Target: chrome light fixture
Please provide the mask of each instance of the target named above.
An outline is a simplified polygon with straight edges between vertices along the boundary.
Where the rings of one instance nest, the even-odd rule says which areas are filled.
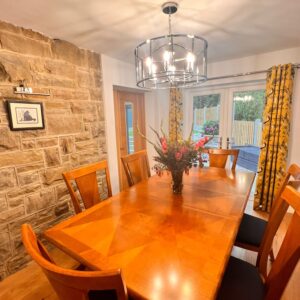
[[[169,16],[169,34],[165,36],[156,37],[145,41],[137,46],[135,50],[135,58],[137,86],[150,89],[161,89],[175,87],[179,88],[197,86],[207,80],[207,41],[201,37],[193,35],[179,34],[172,34],[171,19],[171,15],[175,13],[178,8],[178,4],[174,2],[167,2],[162,5],[162,11]]]

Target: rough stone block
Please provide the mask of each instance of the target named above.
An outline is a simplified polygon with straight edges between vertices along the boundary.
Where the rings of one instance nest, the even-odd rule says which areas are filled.
[[[77,142],[89,140],[91,139],[91,135],[90,132],[86,131],[84,132],[83,132],[79,134],[78,133],[75,137],[75,141]]]
[[[16,82],[22,80],[26,80],[27,84],[28,83],[32,82],[32,76],[30,66],[27,60],[21,56],[13,55],[6,53],[1,52],[0,55],[0,59],[2,67],[2,73],[1,77],[5,80],[11,81],[12,82]],[[15,67],[18,66],[17,68]],[[6,73],[7,75],[4,74]]]
[[[36,146],[39,148],[51,147],[59,145],[58,144],[58,138],[43,138],[41,139],[37,139],[36,142]]]
[[[59,150],[58,148],[48,148],[44,150],[45,158],[46,163],[48,167],[51,167],[60,165],[61,163],[60,157]]]
[[[6,259],[10,257],[12,253],[11,252],[10,243],[8,242],[4,242],[6,243],[1,243],[0,246],[0,261],[4,262]]]
[[[75,98],[71,100],[75,100],[74,99],[76,100],[81,101],[86,101],[90,100],[90,96],[89,89],[85,89],[81,88],[79,91],[79,89],[75,90],[74,97]]]
[[[15,26],[12,24],[2,21],[0,21],[0,31],[6,31],[19,34],[21,32],[20,27]]]
[[[50,60],[50,59],[45,61],[45,65],[44,66],[45,70],[51,74],[55,75],[60,76],[66,77],[71,79],[75,79],[76,74],[76,70],[75,66],[67,62],[55,60]]]
[[[97,145],[97,141],[93,140],[87,140],[89,141],[84,141],[76,143],[76,151],[83,151],[91,149],[92,150],[96,150],[98,148]]]
[[[0,81],[3,82],[7,81],[11,81],[11,77],[10,76],[4,65],[0,62]]]
[[[1,42],[2,48],[15,52],[19,53],[40,56],[45,57],[50,57],[51,55],[49,44],[35,40],[23,37],[24,36],[6,33],[4,35],[3,32],[0,36],[0,40]]]
[[[29,261],[31,261],[31,259],[28,254],[24,251],[25,252],[18,254],[20,255],[14,256],[8,260],[7,265],[8,274],[12,274],[24,267],[26,266]]]
[[[88,72],[82,71],[78,71],[77,75],[77,79],[79,87],[85,87],[87,88],[91,86],[91,84],[94,84],[91,79],[92,79],[92,75]]]
[[[30,130],[22,131],[21,136],[22,139],[27,139],[32,138],[45,136],[46,135],[46,131],[43,129],[41,130]],[[46,126],[47,128],[47,123]]]
[[[54,212],[55,210],[55,214],[57,217],[62,215],[68,212],[69,212],[69,202],[63,202],[61,203],[56,206]]]
[[[20,206],[24,206],[24,197],[22,196],[23,197],[9,199],[8,202],[9,208],[14,208]]]
[[[15,198],[28,194],[33,193],[39,190],[40,190],[41,187],[40,184],[32,184],[34,185],[27,186],[10,191],[7,193],[8,201],[11,199]]]
[[[53,206],[48,206],[46,209],[38,211],[38,213],[32,214],[28,216],[20,218],[21,219],[14,220],[9,223],[9,229],[10,235],[14,238],[20,236],[20,229],[22,224],[26,223],[30,223],[33,228],[34,228],[35,232],[37,228],[43,224],[53,221],[55,218]]]
[[[103,101],[102,90],[102,88],[96,88],[92,89],[89,89],[90,97],[91,100],[94,101]]]
[[[65,164],[67,165],[61,167],[55,168],[51,168],[47,169],[42,173],[43,177],[43,180],[44,184],[49,185],[53,184],[54,182],[58,182],[63,180],[62,175],[62,173],[66,171],[71,169],[71,165],[69,164]]]
[[[48,101],[46,102],[45,103],[45,109],[47,114],[64,113],[70,113],[70,105],[68,102],[58,101]]]
[[[5,242],[9,241],[9,230],[8,225],[4,225],[0,226],[0,244],[7,243]]]
[[[4,153],[0,154],[0,167],[4,167],[8,166],[25,164],[35,162],[39,162],[43,161],[43,156],[41,152],[39,151],[30,150],[28,151],[21,152],[21,151],[10,153]]]
[[[69,154],[73,152],[74,150],[74,138],[71,136],[67,137],[60,137],[60,144],[61,150],[63,154]]]
[[[49,207],[55,203],[55,199],[53,189],[46,189],[48,190],[43,190],[40,192],[33,194],[29,196],[25,199],[25,206],[27,214],[31,214],[32,213],[46,208]]]
[[[101,88],[102,86],[102,76],[100,71],[94,71],[93,74],[93,85],[98,88]]]
[[[47,43],[50,43],[50,38],[38,32],[34,31],[30,29],[20,28],[23,35],[32,39],[37,40],[43,41]]]
[[[17,183],[16,179],[16,175],[14,169],[12,168],[7,168],[9,169],[4,169],[0,170],[0,189],[2,190],[15,187]]]
[[[5,195],[6,194],[0,194],[0,210],[1,212],[5,210],[7,210],[8,206],[7,205],[7,201]]]
[[[8,222],[12,220],[14,220],[25,215],[25,211],[23,206],[19,206],[19,207],[2,212],[0,212],[0,222],[3,223]]]
[[[95,124],[90,126],[91,130],[92,136],[94,138],[101,136],[105,136],[105,129],[104,124],[97,124],[93,123]]]
[[[101,69],[101,62],[100,55],[97,53],[91,51],[87,51],[87,55],[89,67],[94,69],[98,69],[97,70]]]
[[[88,102],[72,102],[71,105],[71,109],[72,113],[77,114],[84,114],[86,113],[91,114],[95,113],[96,109],[96,105],[94,103]]]
[[[75,96],[75,94],[74,90],[53,89],[53,98],[57,100],[74,100]],[[69,104],[65,102],[60,101],[57,103],[61,103],[61,105],[64,105]]]
[[[38,162],[40,163],[33,163],[28,165],[22,166],[16,168],[18,174],[26,172],[34,171],[39,170],[44,168],[44,163],[42,162]]]
[[[52,115],[54,116],[49,116],[47,117],[47,121],[48,133],[53,135],[58,134],[63,135],[61,134],[79,133],[81,130],[82,124],[81,120],[77,117],[73,116],[63,116],[65,117],[58,116]]]
[[[18,179],[20,186],[29,185],[29,184],[33,184],[35,185],[39,183],[40,181],[39,173],[37,172],[32,172],[30,173],[23,173],[18,175]]]
[[[62,200],[69,199],[70,199],[70,197],[69,192],[65,183],[62,184],[58,185],[57,185],[55,189],[56,193],[56,197],[59,202],[62,202]]]
[[[19,134],[17,133],[13,133],[6,127],[0,127],[0,152],[10,150],[16,150],[20,148],[20,143]]]
[[[88,150],[90,151],[83,151],[79,153],[78,154],[78,161],[80,165],[83,165],[93,163],[98,161],[102,159],[104,159],[99,150],[92,150],[94,151]]]
[[[64,60],[73,64],[81,66],[85,65],[86,61],[86,58],[84,52],[83,52],[77,47],[71,43],[63,40],[55,39],[54,41],[53,39],[51,46],[54,57],[58,59]]]
[[[22,149],[25,150],[34,149],[35,147],[35,140],[22,140]]]
[[[85,114],[84,116],[83,114],[83,119],[84,123],[93,123],[97,121],[97,115],[95,114]]]

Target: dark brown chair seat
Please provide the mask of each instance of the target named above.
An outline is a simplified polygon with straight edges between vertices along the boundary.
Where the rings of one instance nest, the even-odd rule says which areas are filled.
[[[263,281],[257,268],[251,264],[239,259],[234,257],[230,257],[223,279],[222,284],[219,290],[217,300],[230,300],[234,299],[251,300],[259,300],[264,299],[265,293],[265,289]]]
[[[246,243],[253,246],[258,247],[260,246],[264,235],[267,224],[267,221],[263,220],[263,219],[246,214],[244,214],[242,219],[236,239],[238,241],[242,243]]]

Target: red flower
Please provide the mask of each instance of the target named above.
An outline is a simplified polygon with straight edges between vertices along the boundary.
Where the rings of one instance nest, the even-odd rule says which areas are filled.
[[[167,153],[168,149],[168,146],[166,140],[162,141],[161,145],[162,143],[162,151],[163,153]]]
[[[210,138],[206,136],[206,137],[201,138],[195,145],[195,150],[199,150],[199,148],[203,148],[206,143],[210,140]]]

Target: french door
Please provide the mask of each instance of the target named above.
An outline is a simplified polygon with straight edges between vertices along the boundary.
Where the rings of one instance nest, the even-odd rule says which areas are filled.
[[[240,149],[240,153],[238,163],[238,167],[247,169],[256,172],[259,154],[259,150],[262,126],[262,114],[264,105],[265,89],[265,83],[260,84],[218,88],[214,87],[191,91],[187,97],[188,99],[185,108],[185,132],[187,132],[191,122],[186,122],[188,120],[193,120],[193,139],[197,140],[200,136],[204,135],[215,136],[208,145],[210,148],[236,148]]]
[[[146,148],[146,143],[144,139],[138,132],[138,128],[145,135],[145,113],[144,94],[140,93],[128,92],[124,91],[114,90],[115,112],[116,129],[117,145],[118,159],[119,175],[120,189],[122,190],[129,186],[128,184],[126,176],[121,160],[122,156],[136,152]]]

